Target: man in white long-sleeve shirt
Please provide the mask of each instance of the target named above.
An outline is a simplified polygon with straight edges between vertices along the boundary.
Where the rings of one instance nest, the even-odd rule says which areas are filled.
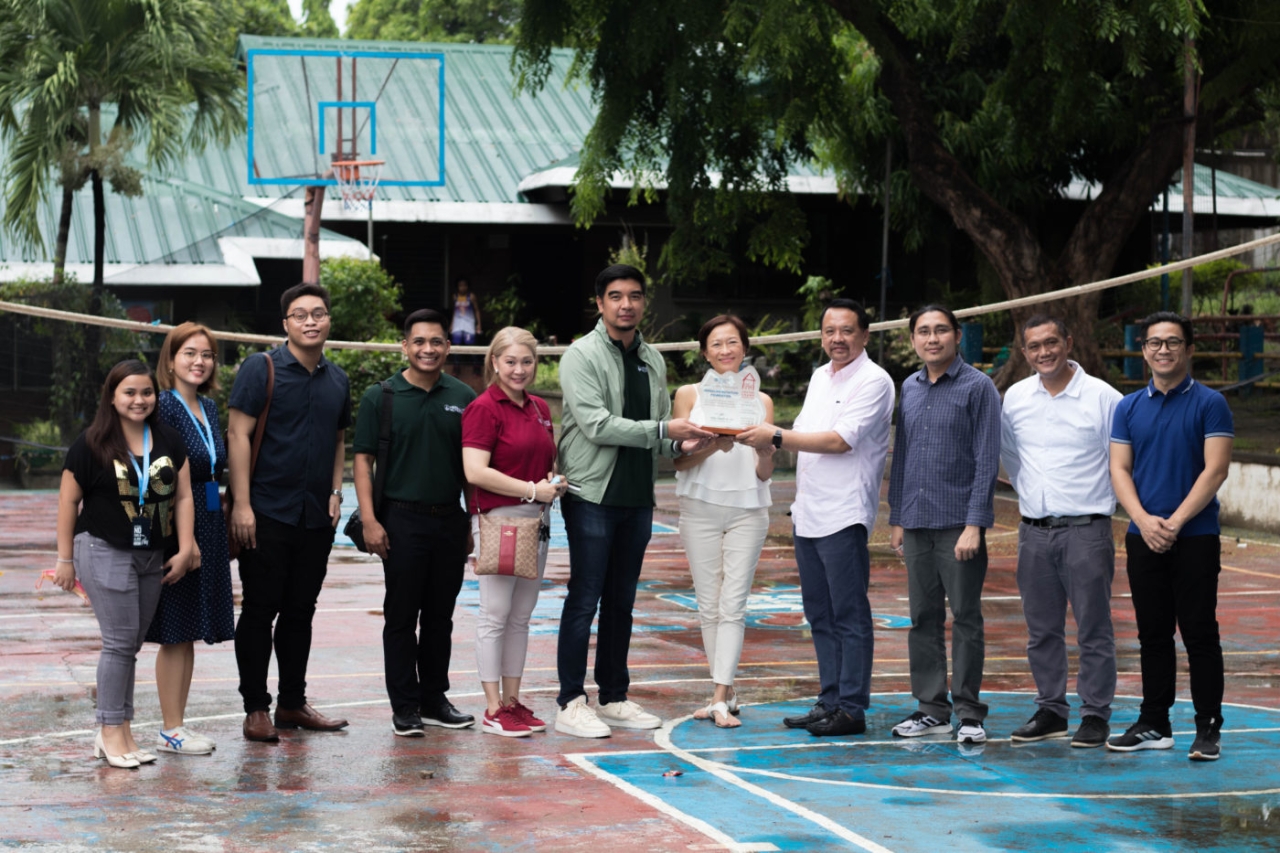
[[[1072,747],[1093,748],[1105,744],[1116,683],[1115,641],[1110,608],[1115,549],[1111,521],[1116,502],[1108,470],[1112,416],[1122,395],[1105,382],[1090,376],[1069,357],[1074,342],[1060,319],[1037,314],[1022,329],[1023,352],[1036,374],[1013,385],[1007,392],[1002,411],[1002,460],[1019,497],[1020,513],[1017,576],[1028,631],[1027,658],[1037,686],[1037,712],[1010,736],[1015,743],[1067,737],[1070,707],[1067,701],[1068,659],[1065,638],[1065,618],[1068,602],[1076,621],[1079,656],[1077,688],[1083,721],[1071,741]]]

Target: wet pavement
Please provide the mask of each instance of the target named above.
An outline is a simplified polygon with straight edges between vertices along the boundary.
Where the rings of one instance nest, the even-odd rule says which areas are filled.
[[[56,494],[0,492],[0,848],[77,851],[440,850],[893,850],[1275,850],[1280,846],[1280,650],[1275,631],[1280,602],[1280,547],[1274,538],[1234,530],[1224,535],[1220,609],[1227,664],[1227,703],[1222,760],[1213,764],[1188,763],[1190,709],[1184,701],[1175,708],[1175,749],[1131,755],[1069,749],[1064,740],[1013,748],[1007,734],[1035,710],[1014,573],[1017,507],[1009,495],[999,497],[985,598],[990,743],[974,751],[945,738],[907,744],[889,737],[889,728],[909,711],[905,569],[889,552],[883,519],[873,534],[872,604],[877,621],[874,697],[866,736],[825,741],[782,728],[778,719],[813,700],[817,669],[800,608],[786,509],[793,484],[778,482],[771,537],[757,573],[739,682],[744,727],[731,732],[685,718],[711,695],[680,537],[660,531],[651,542],[636,607],[631,697],[669,722],[658,732],[616,730],[608,740],[579,740],[549,732],[518,740],[432,728],[423,739],[394,738],[381,674],[381,566],[350,549],[335,549],[316,619],[308,692],[316,708],[352,721],[340,734],[285,732],[279,746],[244,742],[232,645],[198,646],[187,722],[220,743],[213,756],[171,756],[136,771],[115,770],[91,758],[95,667],[99,645],[96,622],[77,598],[51,588],[33,589],[40,570],[53,567]],[[556,622],[568,572],[566,552],[554,549],[534,621],[525,686],[526,703],[550,722],[554,714]],[[451,699],[477,717],[483,709],[473,658],[477,589],[469,578],[455,618]],[[1140,694],[1135,627],[1123,569],[1117,571],[1114,605],[1122,698]],[[155,646],[146,646],[139,658],[135,731],[144,747],[155,735],[159,713],[154,684]],[[658,531],[675,527],[674,486],[659,486]],[[1121,729],[1135,717],[1135,700],[1119,698],[1113,725]],[[1180,698],[1188,696],[1181,655]]]

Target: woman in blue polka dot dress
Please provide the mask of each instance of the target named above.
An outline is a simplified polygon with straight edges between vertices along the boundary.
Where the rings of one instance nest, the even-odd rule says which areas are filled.
[[[163,588],[159,605],[145,640],[162,644],[156,660],[156,681],[164,721],[157,748],[179,754],[209,754],[215,747],[214,741],[185,727],[184,719],[194,665],[194,642],[199,638],[210,645],[234,639],[233,603],[226,528],[217,486],[226,464],[226,450],[213,400],[198,395],[217,389],[216,368],[217,341],[212,332],[203,325],[187,322],[170,331],[161,349],[157,373],[160,388],[159,415],[162,422],[180,431],[185,441],[191,474],[191,487],[196,518],[195,530],[200,566],[178,582]]]

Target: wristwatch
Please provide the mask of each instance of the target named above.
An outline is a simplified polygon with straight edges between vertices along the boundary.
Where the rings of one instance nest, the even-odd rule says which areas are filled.
[[[783,433],[782,429],[776,429],[772,441],[774,448],[778,449],[782,449]]]
[[[340,502],[342,501],[343,494],[342,490],[338,489],[333,489],[335,490],[331,490],[331,496],[338,497]]]

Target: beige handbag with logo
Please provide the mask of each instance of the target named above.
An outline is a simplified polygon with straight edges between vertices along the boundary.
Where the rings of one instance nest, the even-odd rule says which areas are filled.
[[[543,521],[542,514],[534,517],[522,517],[502,515],[492,515],[487,513],[479,516],[479,532],[478,553],[474,571],[476,575],[502,575],[536,580],[538,576],[539,543],[542,532]]]

